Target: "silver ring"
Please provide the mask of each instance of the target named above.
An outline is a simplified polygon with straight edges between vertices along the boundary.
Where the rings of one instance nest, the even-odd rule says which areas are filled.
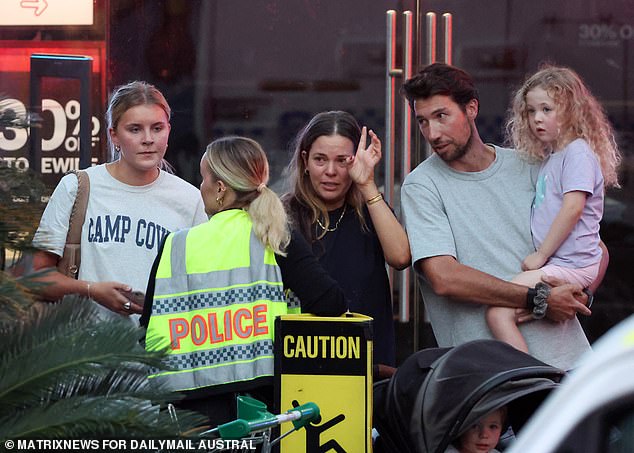
[[[123,306],[125,310],[130,310],[131,306],[131,302],[129,301],[125,303],[124,302]]]

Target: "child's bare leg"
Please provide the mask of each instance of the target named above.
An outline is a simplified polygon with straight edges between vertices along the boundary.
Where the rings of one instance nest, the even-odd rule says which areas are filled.
[[[503,341],[524,352],[528,352],[528,347],[517,325],[515,313],[515,309],[506,307],[491,306],[487,309],[486,318],[489,327],[494,337],[499,340]],[[524,272],[519,274],[510,281],[530,287],[541,281],[542,272],[538,270]]]
[[[494,337],[499,340],[503,341],[524,352],[528,352],[528,347],[517,325],[514,308],[492,306],[487,309],[486,318],[488,325]]]

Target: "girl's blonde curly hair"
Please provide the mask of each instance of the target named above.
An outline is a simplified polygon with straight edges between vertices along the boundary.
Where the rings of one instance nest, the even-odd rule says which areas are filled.
[[[612,127],[603,108],[576,72],[569,68],[550,65],[544,65],[533,75],[528,78],[514,96],[506,126],[507,137],[516,150],[525,154],[530,160],[539,161],[543,159],[547,150],[544,145],[531,131],[529,121],[526,100],[526,96],[529,91],[539,87],[545,90],[553,100],[558,109],[558,118],[560,122],[560,133],[554,148],[560,149],[575,139],[582,138],[588,143],[600,162],[605,187],[619,187],[617,169],[622,157],[617,145]]]

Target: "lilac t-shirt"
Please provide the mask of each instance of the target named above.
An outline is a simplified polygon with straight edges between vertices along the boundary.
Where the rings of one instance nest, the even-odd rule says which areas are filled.
[[[552,256],[547,263],[572,268],[582,268],[597,263],[601,257],[599,230],[599,223],[603,215],[604,183],[599,162],[588,143],[582,139],[576,139],[561,150],[550,154],[543,162],[539,172],[531,219],[531,228],[535,247],[538,248],[544,240],[554,220],[562,206],[564,194],[573,191],[582,191],[588,193],[582,215],[569,236]]]

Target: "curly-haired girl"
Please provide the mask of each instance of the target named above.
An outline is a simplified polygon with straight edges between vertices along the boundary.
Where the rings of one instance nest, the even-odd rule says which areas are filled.
[[[587,288],[597,276],[602,253],[599,244],[599,223],[602,217],[605,187],[618,187],[617,168],[620,161],[620,155],[611,126],[602,107],[576,72],[566,67],[546,66],[531,76],[515,94],[507,127],[508,134],[517,150],[526,154],[529,158],[542,161],[538,177],[531,219],[531,229],[536,251],[525,258],[522,264],[523,272],[512,281],[532,286],[539,282],[543,275],[553,276]],[[487,313],[487,321],[494,336],[513,345],[520,350],[527,351],[527,346],[516,324],[514,310],[501,307],[491,307]]]

